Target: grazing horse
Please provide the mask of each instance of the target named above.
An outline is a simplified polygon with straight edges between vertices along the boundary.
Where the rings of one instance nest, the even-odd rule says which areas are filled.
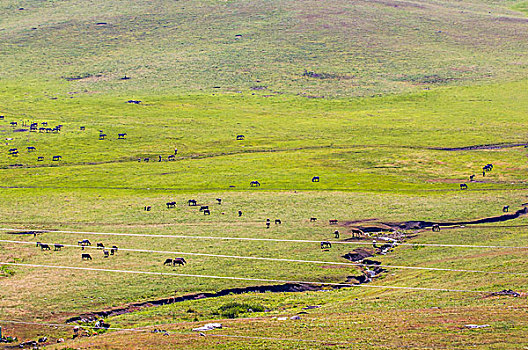
[[[85,130],[85,126],[80,126],[80,130],[83,131]]]
[[[37,159],[37,161],[43,161],[44,159],[44,157],[43,156],[39,156]]]
[[[63,157],[59,155],[57,156],[53,156],[52,161],[60,161],[62,158]]]
[[[331,219],[333,220],[329,220],[329,224],[332,225],[334,225],[338,223],[338,220],[336,219]]]
[[[109,256],[109,251],[107,250],[103,250],[104,258],[108,258]]]
[[[124,133],[118,133],[118,139],[125,139],[126,135],[128,134]]]
[[[102,243],[97,243],[96,246],[97,248],[101,248],[104,249],[104,244]]]
[[[222,203],[222,199],[220,198],[216,198],[217,204],[221,205]]]
[[[110,255],[115,255],[113,254],[117,253],[118,249],[118,247],[114,245],[111,249],[110,251]]]
[[[173,259],[169,258],[165,260],[164,265],[173,265]]]
[[[507,205],[503,207],[503,212],[508,212],[509,210],[509,206]]]
[[[144,209],[146,211],[150,211],[151,210],[151,206],[145,206]]]
[[[44,243],[39,242],[38,241],[36,245],[37,247],[40,246],[41,250],[49,250],[51,249],[49,245]]]
[[[63,249],[64,245],[60,244],[54,244],[54,250],[56,251],[60,251],[62,247]]]
[[[470,181],[474,181],[475,175],[473,174],[474,175],[470,175],[469,179]]]
[[[48,122],[42,122],[41,125],[44,126],[48,126]]]
[[[34,146],[30,146],[28,147],[27,148],[28,152],[32,152],[37,150],[36,149]]]
[[[167,202],[166,205],[168,209],[170,208],[174,208],[176,206],[176,202],[174,201],[170,202]]]
[[[174,161],[175,160],[175,156],[173,155],[169,155],[168,157],[168,161]]]
[[[467,184],[463,183],[461,184],[460,185],[460,189],[462,190],[466,190],[468,188]]]
[[[199,211],[209,210],[208,209],[210,208],[207,206],[201,206]]]
[[[204,209],[206,210],[203,210],[204,215],[210,215],[210,210],[208,209]]]
[[[82,260],[92,260],[92,258],[90,254],[84,253],[81,256]]]
[[[250,183],[250,187],[259,187],[262,185],[257,181],[251,181]]]
[[[310,220],[310,222],[316,222],[317,220],[317,218],[315,217],[311,217]]]
[[[360,229],[356,228],[352,228],[351,233],[352,233],[352,237],[360,237],[365,235],[363,231]]]
[[[238,216],[241,217],[243,213],[242,212],[240,209],[238,212]]]
[[[17,122],[13,122],[15,121],[11,122],[10,121],[10,125],[14,127],[15,126],[17,126]]]
[[[104,140],[105,139],[107,135],[103,133],[102,133],[100,134],[99,135],[99,140]]]
[[[314,176],[311,181],[314,182],[319,182],[320,180],[319,176]]]
[[[236,140],[244,140],[245,138],[245,136],[243,135],[237,135],[236,138]]]
[[[282,223],[280,219],[275,219],[274,223],[277,224],[281,225],[280,224]]]
[[[331,243],[327,241],[324,241],[320,243],[321,249],[328,249],[332,247]]]
[[[433,224],[432,227],[432,231],[435,232],[439,232],[440,230],[440,225],[438,224]]]
[[[336,239],[339,239],[340,238],[340,234],[338,230],[335,230],[334,233]]]
[[[188,200],[188,206],[195,206],[197,205],[197,201],[193,199],[189,199],[191,200]]]
[[[144,158],[144,162],[149,162],[150,158]]]
[[[78,245],[82,246],[86,246],[87,245],[91,246],[91,242],[87,239],[83,239],[82,241],[78,241]]]
[[[184,258],[174,258],[172,261],[173,266],[179,265],[183,265],[182,266],[186,264],[186,262]]]

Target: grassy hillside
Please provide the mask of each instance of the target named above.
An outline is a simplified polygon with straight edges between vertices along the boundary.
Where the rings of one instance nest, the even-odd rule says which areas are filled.
[[[493,79],[518,79],[526,74],[527,29],[528,19],[523,16],[523,2],[505,1],[462,2],[458,1],[333,1],[329,2],[311,1],[167,1],[163,0],[143,2],[93,0],[88,7],[84,1],[28,1],[4,1],[0,9],[0,38],[2,43],[0,75],[3,81],[15,81],[38,86],[52,95],[69,92],[90,93],[166,93],[246,91],[265,89],[269,94],[284,93],[306,96],[361,96],[391,92],[399,92],[446,84],[462,84]],[[126,74],[131,80],[121,80]]]
[[[0,320],[3,332],[30,341],[46,335],[50,349],[204,349],[314,349],[444,348],[455,349],[524,349],[528,343],[526,317],[528,216],[487,224],[458,224],[434,233],[429,227],[412,228],[408,221],[457,222],[506,215],[527,206],[528,101],[526,1],[500,0],[249,1],[78,1],[3,1],[0,5],[0,255]],[[288,293],[242,293],[203,299],[203,295],[237,287],[271,286],[287,281],[351,284],[367,272],[365,266],[349,265],[343,256],[359,246],[375,253],[372,258],[386,269],[370,282],[357,287]],[[72,325],[82,325],[88,334],[90,322],[63,323],[73,317],[112,309],[127,309],[104,318],[116,329],[94,337],[72,338]],[[385,255],[373,251],[372,240],[382,241],[388,234],[404,243]],[[121,248],[116,255],[104,258],[101,250],[76,246],[81,239]],[[191,329],[214,320],[225,326],[202,337]],[[366,231],[390,225],[398,230],[351,237],[357,227]],[[196,299],[161,306],[158,300],[196,294]],[[212,210],[209,216],[186,204],[192,197]],[[185,256],[186,266],[163,266],[164,259]],[[59,251],[43,251],[36,242],[67,245]],[[492,296],[493,292],[512,289],[520,296]],[[321,241],[335,242],[329,250],[320,249]],[[482,166],[492,162],[494,170],[483,173]],[[169,336],[151,332],[154,328],[168,330]],[[90,253],[94,260],[81,260],[81,253]],[[467,324],[488,325],[470,330]],[[67,342],[52,346],[61,336]],[[261,187],[249,186],[256,179]],[[29,231],[44,231],[34,237]]]

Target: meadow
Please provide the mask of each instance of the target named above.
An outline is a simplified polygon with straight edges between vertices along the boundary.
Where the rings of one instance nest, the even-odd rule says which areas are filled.
[[[485,224],[452,224],[515,213],[527,206],[528,106],[526,1],[505,0],[455,1],[248,1],[90,1],[8,1],[0,3],[0,219],[0,323],[3,335],[18,336],[18,342],[48,337],[42,346],[53,349],[255,349],[377,349],[384,348],[437,349],[525,349],[527,345],[527,216]],[[385,254],[373,248],[373,240],[381,244],[394,237],[401,243]],[[374,254],[365,261],[348,261],[343,255],[361,250]],[[103,311],[111,330],[94,330],[94,318]],[[62,126],[59,132],[29,131],[30,124]],[[221,322],[224,328],[200,333],[191,330],[210,322]],[[120,247],[116,254],[105,258],[95,243]],[[165,259],[184,256],[185,266],[165,266]],[[410,222],[441,223],[439,232]],[[379,265],[383,270],[366,283],[358,283]],[[162,301],[190,295],[193,299],[162,305]],[[239,293],[234,288],[258,288],[271,291]],[[84,335],[101,334],[71,339],[76,324]],[[88,238],[93,245],[81,250],[77,242]],[[51,244],[51,250],[41,250],[36,242]],[[332,241],[332,248],[321,249],[320,242]],[[352,236],[355,229],[373,233]],[[188,206],[188,199],[196,199],[198,207]],[[483,172],[484,165],[493,163],[493,170]],[[208,204],[210,216],[198,209]],[[91,254],[92,260],[81,260],[81,254]],[[510,295],[492,294],[511,289]],[[59,252],[53,244],[65,245]]]

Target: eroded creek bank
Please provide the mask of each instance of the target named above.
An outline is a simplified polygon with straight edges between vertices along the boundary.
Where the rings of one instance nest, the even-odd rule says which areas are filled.
[[[417,235],[401,233],[410,230],[418,230],[430,228],[436,225],[444,227],[503,222],[519,218],[520,216],[528,214],[528,206],[513,213],[497,216],[465,221],[442,222],[422,221],[386,222],[377,222],[373,219],[343,222],[341,226],[352,228],[352,232],[360,232],[367,235],[350,239],[370,240],[368,234],[374,233],[382,235],[376,237],[385,242],[380,245],[373,244],[372,248],[357,248],[341,256],[346,260],[357,263],[362,272],[358,276],[346,276],[346,284],[356,284],[368,283],[381,274],[387,271],[379,266],[380,262],[371,258],[381,254],[385,254],[392,251],[397,242],[402,242]],[[257,293],[266,293],[318,291],[333,289],[347,288],[347,286],[334,286],[292,283],[285,284],[225,289],[217,292],[203,293],[198,293],[134,303],[121,307],[107,310],[91,312],[69,318],[66,322],[90,321],[124,314],[137,311],[144,308],[171,304],[191,300],[220,297],[232,294]],[[356,224],[369,222],[368,226],[360,226]]]

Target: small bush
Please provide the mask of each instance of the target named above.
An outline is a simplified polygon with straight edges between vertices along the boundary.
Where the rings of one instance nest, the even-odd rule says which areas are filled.
[[[236,318],[240,314],[244,313],[257,312],[262,312],[266,309],[262,305],[246,303],[231,302],[224,305],[220,306],[218,310],[219,314],[225,317],[230,318]]]

